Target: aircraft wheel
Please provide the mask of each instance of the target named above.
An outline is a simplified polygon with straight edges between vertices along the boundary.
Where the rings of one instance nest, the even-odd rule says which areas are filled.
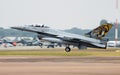
[[[42,47],[42,44],[37,44],[41,47]]]
[[[66,52],[70,52],[71,51],[70,47],[66,47],[65,50]]]

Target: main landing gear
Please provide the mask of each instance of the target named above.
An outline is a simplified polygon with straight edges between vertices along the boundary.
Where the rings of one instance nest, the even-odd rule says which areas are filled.
[[[66,47],[65,50],[66,52],[70,52],[71,50],[71,48],[70,47]]]

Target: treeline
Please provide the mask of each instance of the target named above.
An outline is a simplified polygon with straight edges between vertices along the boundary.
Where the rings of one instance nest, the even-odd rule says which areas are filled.
[[[20,37],[18,36],[22,37],[23,36],[35,37],[38,35],[36,33],[32,33],[32,34],[31,36],[31,32],[21,31],[13,29],[6,29],[0,28],[0,38],[6,36],[15,36]],[[85,35],[84,34],[90,31],[89,29],[83,30],[79,28],[73,27],[75,28],[64,30],[64,31],[77,34],[81,35]],[[113,23],[113,27],[112,28],[107,35],[106,38],[109,38],[110,40],[114,40],[115,36],[115,23]],[[106,20],[102,20],[100,23],[100,25],[106,23],[107,21]],[[120,22],[118,25],[118,32],[119,34],[120,32]],[[118,38],[119,36],[118,40],[120,40],[120,35],[118,34]]]
[[[21,36],[26,36],[33,37],[37,35],[38,34],[32,33],[32,34],[31,36],[31,32],[21,31],[13,29],[0,29],[0,37],[11,36],[18,36],[16,37],[20,36],[23,37]]]

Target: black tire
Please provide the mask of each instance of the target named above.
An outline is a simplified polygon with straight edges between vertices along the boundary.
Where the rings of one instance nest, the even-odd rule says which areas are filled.
[[[70,52],[71,51],[70,47],[66,47],[65,50],[66,52]]]

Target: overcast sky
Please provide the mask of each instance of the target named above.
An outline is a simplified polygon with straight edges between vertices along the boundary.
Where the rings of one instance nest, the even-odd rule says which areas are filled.
[[[100,23],[99,23],[101,19],[105,19],[109,21],[110,22],[115,22],[117,17],[120,22],[120,9],[119,11],[120,5],[120,0],[118,0],[118,9],[116,9],[116,0],[0,0],[0,26],[22,26],[28,24],[45,24],[53,28],[62,29],[67,29],[69,28],[76,27],[84,29],[91,29],[96,27],[99,26]]]

